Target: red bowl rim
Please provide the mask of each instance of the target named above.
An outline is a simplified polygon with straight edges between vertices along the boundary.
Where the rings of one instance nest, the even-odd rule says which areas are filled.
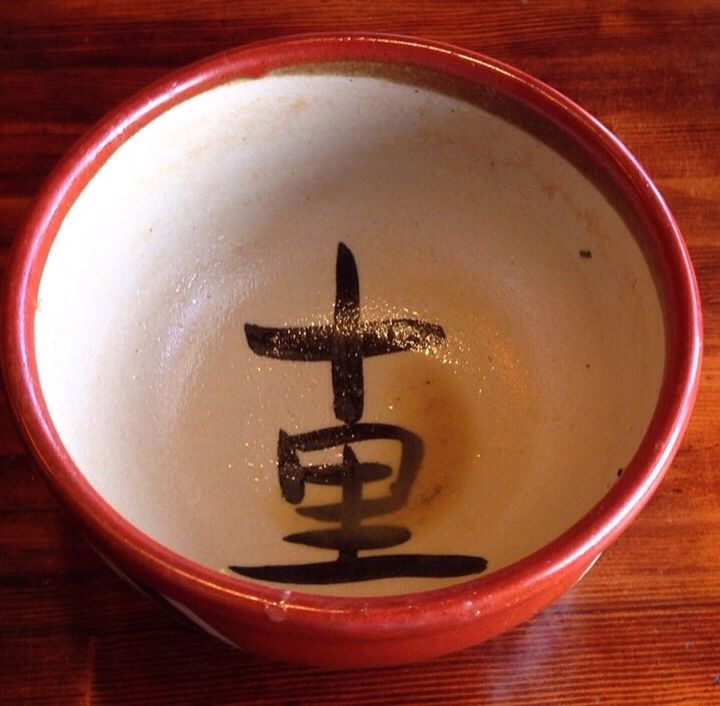
[[[323,623],[345,632],[370,636],[398,629],[428,629],[454,624],[477,611],[494,612],[527,599],[528,594],[560,581],[572,569],[589,563],[617,537],[646,503],[676,454],[697,394],[702,348],[701,304],[690,257],[676,222],[653,183],[631,153],[607,129],[575,103],[538,80],[502,62],[446,44],[404,36],[350,33],[302,35],[261,42],[226,51],[181,69],[135,95],[101,121],[59,164],[42,190],[26,225],[14,243],[6,284],[3,366],[10,402],[28,443],[61,498],[90,534],[123,558],[142,579],[165,590],[187,596],[193,604],[213,604],[216,612],[238,611],[250,620],[262,618],[269,607],[282,606],[284,628],[304,629]],[[228,576],[179,555],[132,526],[92,488],[63,447],[44,402],[33,353],[36,298],[42,270],[59,225],[82,189],[118,146],[162,112],[188,98],[237,77],[259,77],[274,69],[343,60],[394,62],[442,72],[490,86],[530,107],[571,135],[612,178],[647,226],[649,245],[658,262],[665,295],[669,345],[666,373],[655,413],[638,450],[620,479],[591,511],[555,540],[514,564],[490,574],[439,589],[411,594],[366,598],[342,598],[287,591]]]

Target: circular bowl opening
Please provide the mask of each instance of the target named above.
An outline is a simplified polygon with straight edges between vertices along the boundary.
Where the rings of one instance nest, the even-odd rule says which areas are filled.
[[[663,202],[638,164],[609,133],[573,103],[523,73],[457,49],[399,38],[323,36],[266,43],[209,59],[149,89],[101,124],[60,167],[46,188],[17,247],[10,283],[5,369],[11,396],[26,435],[57,488],[108,561],[223,636],[272,655],[325,664],[391,663],[447,651],[493,634],[536,611],[578,577],[643,505],[676,451],[694,399],[700,355],[700,312],[695,281],[681,236]]]

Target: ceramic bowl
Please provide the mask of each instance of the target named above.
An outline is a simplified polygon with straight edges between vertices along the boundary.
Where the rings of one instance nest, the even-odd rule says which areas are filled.
[[[701,345],[700,305],[691,263],[676,224],[648,176],[615,137],[574,103],[532,77],[492,59],[445,45],[398,36],[303,36],[249,46],[202,61],[152,86],[105,119],[56,169],[17,242],[10,271],[4,357],[7,385],[20,426],[58,494],[110,566],[216,635],[237,646],[282,660],[341,667],[384,665],[424,659],[481,642],[531,616],[574,584],[647,502],[677,450],[696,392]]]

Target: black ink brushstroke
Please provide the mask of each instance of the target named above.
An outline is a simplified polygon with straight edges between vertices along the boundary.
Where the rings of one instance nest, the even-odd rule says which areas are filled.
[[[362,498],[363,485],[373,479],[387,476],[390,467],[379,464],[361,464],[347,442],[380,438],[385,439],[399,437],[403,446],[398,481],[392,484],[389,500],[404,504],[410,485],[419,466],[422,450],[407,432],[401,428],[389,425],[354,425],[326,429],[307,435],[292,437],[281,431],[278,457],[280,482],[285,498],[295,503],[303,500],[305,483],[342,486],[342,501],[338,504],[332,504],[327,521],[341,522],[340,528],[311,530],[283,537],[285,541],[303,544],[319,548],[335,549],[339,552],[338,560],[355,559],[359,550],[390,548],[407,541],[412,535],[405,527],[384,526],[362,526],[362,520],[368,516],[366,501]],[[300,464],[296,449],[307,450],[319,443],[323,449],[343,445],[342,463],[306,466]],[[316,519],[322,520],[323,507],[314,508]],[[385,514],[388,506],[386,502],[381,511],[376,508],[374,514]],[[406,444],[413,446],[414,441],[415,450],[408,455]]]
[[[379,423],[359,423],[351,426],[336,426],[291,436],[281,429],[278,442],[278,464],[281,493],[288,502],[298,504],[304,499],[304,483],[336,484],[342,473],[343,464],[331,464],[303,466],[299,461],[298,452],[309,452],[377,439],[398,441],[402,445],[397,479],[391,484],[390,495],[385,498],[363,501],[363,503],[373,503],[371,512],[366,516],[388,513],[400,509],[405,505],[422,460],[425,445],[417,435],[399,426]],[[382,464],[361,464],[357,465],[360,473],[375,473],[375,469],[366,472],[367,465],[374,467]]]
[[[363,358],[410,350],[423,351],[438,345],[446,336],[441,325],[408,318],[390,319],[363,323],[360,318],[360,295],[358,271],[353,254],[344,243],[339,243],[336,264],[336,293],[332,325],[320,325],[304,327],[274,328],[245,323],[245,333],[248,344],[255,354],[278,359],[302,361],[330,361],[334,398],[333,407],[336,418],[348,424],[355,424],[362,415],[364,399]]]
[[[244,328],[248,344],[253,352],[259,355],[276,359],[309,362],[328,361],[332,358],[331,340],[334,333],[334,325],[315,325],[304,327],[289,327],[277,328],[260,326],[253,324],[245,324]],[[446,338],[442,326],[428,322],[407,318],[395,318],[359,323],[358,330],[362,340],[360,350],[363,358],[408,351],[421,351],[436,347]]]
[[[348,424],[352,424],[358,421],[362,415],[364,403],[364,389],[362,347],[362,336],[360,332],[360,297],[358,273],[353,255],[344,244],[340,243],[338,247],[336,269],[336,296],[333,315],[334,331],[331,341],[331,359],[332,385],[334,393],[334,411],[336,418]]]
[[[245,577],[281,583],[316,585],[337,584],[391,578],[446,578],[467,576],[484,572],[487,567],[487,560],[481,557],[461,555],[441,555],[409,554],[389,555],[385,554],[358,558],[348,561],[336,561],[289,565],[273,565],[246,567],[240,566],[229,566],[230,570]]]
[[[244,327],[247,341],[252,351],[257,354],[267,357],[284,360],[292,360],[308,362],[330,360],[332,354],[331,343],[333,335],[333,325],[320,325],[305,327],[292,327],[280,328],[264,327],[246,323]]]

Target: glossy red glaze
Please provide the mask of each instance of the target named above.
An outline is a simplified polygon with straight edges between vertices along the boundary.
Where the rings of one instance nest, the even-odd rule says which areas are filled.
[[[100,123],[57,168],[40,195],[30,219],[17,240],[8,277],[3,357],[7,386],[17,418],[29,444],[57,492],[101,553],[126,573],[195,613],[201,620],[237,644],[277,659],[340,667],[387,665],[428,658],[478,643],[530,617],[573,584],[644,506],[674,457],[691,412],[697,388],[702,348],[701,313],[696,281],[682,236],[657,190],[633,156],[601,124],[568,99],[532,77],[494,60],[442,44],[401,37],[373,35],[316,35],[259,43],[215,56],[176,73],[139,94]],[[39,383],[33,349],[34,312],[39,283],[49,248],[70,205],[110,154],[131,135],[169,107],[224,81],[293,65],[345,60],[382,61],[428,68],[494,88],[545,116],[576,140],[594,162],[609,174],[644,224],[646,241],[641,245],[651,254],[665,302],[668,348],[667,369],[656,411],[639,449],[620,480],[583,519],[550,544],[521,561],[498,572],[444,589],[409,595],[367,599],[331,598],[295,593],[286,601],[282,591],[221,574],[176,554],[147,537],[115,512],[91,487],[69,457],[46,409]]]

